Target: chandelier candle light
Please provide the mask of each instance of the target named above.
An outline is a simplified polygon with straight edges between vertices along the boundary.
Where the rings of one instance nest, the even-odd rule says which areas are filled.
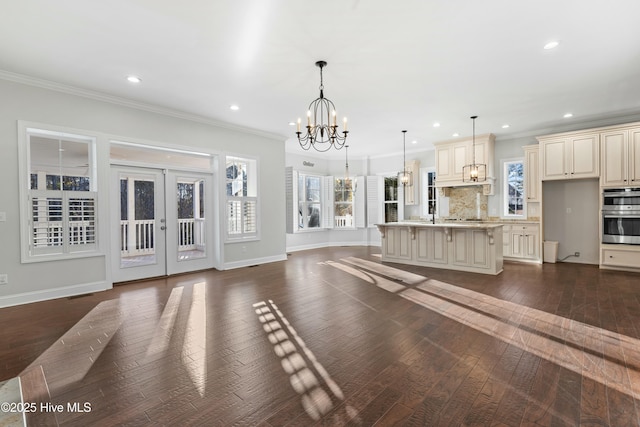
[[[412,172],[406,169],[406,134],[407,130],[402,130],[403,134],[403,170],[398,173],[398,182],[402,184],[405,187],[413,185],[413,176]]]
[[[462,172],[463,172],[462,177],[463,182],[481,182],[486,181],[486,174],[487,164],[477,164],[475,154],[475,119],[479,116],[472,116],[470,117],[473,121],[473,128],[472,151],[472,163],[464,166]]]
[[[322,152],[328,151],[332,146],[339,150],[344,146],[348,133],[346,116],[343,121],[343,132],[338,132],[337,117],[335,106],[332,101],[324,97],[323,75],[322,70],[327,65],[327,61],[317,61],[316,64],[320,69],[320,96],[310,103],[307,113],[307,121],[306,132],[303,136],[301,129],[301,119],[298,118],[296,132],[300,145],[304,150],[308,150],[312,147],[316,150]]]

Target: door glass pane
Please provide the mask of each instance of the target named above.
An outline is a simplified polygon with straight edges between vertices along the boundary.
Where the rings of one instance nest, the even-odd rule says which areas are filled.
[[[133,176],[122,176],[120,180],[120,198],[121,206],[120,211],[121,215],[120,222],[120,268],[128,268],[152,264],[156,264],[155,235],[155,180],[149,179],[137,178]]]
[[[200,179],[179,178],[177,184],[177,199],[178,236],[176,244],[178,245],[178,261],[183,261],[191,259],[202,258],[206,256],[205,247],[205,195],[204,180]]]

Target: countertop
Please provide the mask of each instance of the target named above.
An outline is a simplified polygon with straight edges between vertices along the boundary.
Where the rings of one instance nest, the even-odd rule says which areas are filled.
[[[407,220],[407,221],[376,224],[376,226],[381,227],[409,226],[412,227],[425,227],[448,228],[485,229],[490,229],[502,227],[503,223],[489,222],[457,221],[434,223],[418,220]]]

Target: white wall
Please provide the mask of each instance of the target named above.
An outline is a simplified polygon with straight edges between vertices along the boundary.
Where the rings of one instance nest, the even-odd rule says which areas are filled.
[[[285,241],[284,146],[284,142],[276,137],[148,111],[86,97],[0,79],[0,183],[0,211],[7,213],[7,221],[0,223],[0,273],[9,274],[9,285],[0,285],[0,306],[103,289],[110,287],[108,233],[100,234],[102,256],[53,262],[21,264],[20,259],[18,165],[18,120],[70,128],[119,137],[124,140],[135,139],[219,152],[257,157],[259,161],[261,236],[260,241],[225,244],[222,253],[223,266],[230,267],[253,264],[286,258]],[[100,197],[101,211],[109,202],[108,197]],[[108,177],[99,177],[99,182],[107,182]],[[98,147],[98,151],[107,152],[104,147]]]

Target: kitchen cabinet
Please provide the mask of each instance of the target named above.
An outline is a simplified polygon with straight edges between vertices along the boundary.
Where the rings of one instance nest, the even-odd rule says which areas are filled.
[[[600,134],[601,144],[602,171],[600,182],[602,187],[634,185],[640,185],[640,128],[633,128],[629,129],[618,129]]]
[[[626,270],[639,271],[640,269],[640,247],[632,245],[607,245],[603,244],[601,247],[601,267],[606,268],[617,268]]]
[[[436,268],[456,270],[496,275],[503,271],[502,235],[502,225],[498,223],[450,224],[435,224],[419,221],[405,221],[400,222],[376,224],[382,239],[381,250],[382,262],[392,262]]]
[[[411,229],[408,227],[390,227],[386,229],[386,235],[384,240],[383,238],[383,250],[389,260],[410,260],[412,257],[412,250],[411,252],[412,240]]]
[[[525,154],[524,169],[524,184],[526,197],[528,202],[540,202],[541,190],[541,183],[539,167],[539,145],[523,146]]]
[[[467,151],[469,150],[468,145],[465,141],[440,146],[436,146],[436,178],[437,182],[452,181],[462,181],[462,172],[463,166],[467,164]]]
[[[474,148],[473,139],[464,139],[435,143],[436,171],[436,186],[441,187],[447,187],[461,185],[470,185],[462,182],[462,170],[464,166],[473,162],[475,152],[475,162],[479,164],[487,164],[487,176],[489,180],[494,178],[493,164],[495,137],[492,133],[475,137],[475,151]]]
[[[487,268],[489,263],[489,253],[487,250],[489,237],[484,230],[476,230],[452,229],[453,255],[453,264],[459,266],[467,266],[477,268]]]
[[[448,261],[448,247],[447,236],[444,228],[437,228],[420,228],[415,231],[416,235],[416,260],[420,262],[424,262],[442,264],[446,264]]]
[[[419,204],[420,198],[419,193],[420,171],[420,162],[417,160],[413,160],[411,161],[406,161],[405,166],[405,170],[411,172],[413,177],[413,185],[403,187],[404,195],[404,205],[415,205]]]
[[[515,224],[504,225],[503,228],[504,249],[503,253],[504,257],[510,258],[532,260],[540,260],[540,254],[539,248],[540,244],[540,237],[539,226],[536,224],[523,224],[513,223]]]
[[[558,180],[599,177],[599,133],[584,133],[582,134],[574,134],[552,135],[538,138],[541,146],[542,174],[541,180]]]

